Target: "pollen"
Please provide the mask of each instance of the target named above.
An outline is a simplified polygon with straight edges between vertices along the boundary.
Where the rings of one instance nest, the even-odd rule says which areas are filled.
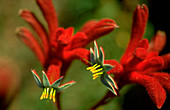
[[[93,80],[95,80],[98,76],[99,78],[99,75],[103,74],[103,70],[104,70],[101,66],[101,65],[96,64],[92,66],[87,68],[87,70],[90,70],[93,74]]]
[[[40,100],[44,99],[51,100],[54,102],[56,102],[56,96],[55,98],[56,92],[57,91],[53,88],[44,88],[42,94],[40,98]]]

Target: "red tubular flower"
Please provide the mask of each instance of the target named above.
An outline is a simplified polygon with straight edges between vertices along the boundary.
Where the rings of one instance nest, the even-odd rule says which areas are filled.
[[[36,0],[36,1],[39,6],[48,25],[48,32],[46,31],[44,27],[34,14],[28,10],[22,10],[20,11],[20,15],[25,21],[29,23],[34,30],[38,36],[39,40],[35,38],[35,37],[28,29],[24,28],[22,28],[18,29],[17,33],[20,38],[35,54],[46,70],[50,64],[57,64],[59,60],[63,65],[61,68],[62,73],[64,74],[73,59],[79,59],[85,62],[83,59],[84,58],[88,59],[89,53],[89,51],[83,48],[85,46],[90,42],[100,37],[109,33],[113,30],[118,27],[114,21],[110,19],[103,19],[99,21],[91,21],[86,23],[83,27],[80,32],[78,32],[74,35],[73,36],[74,28],[70,27],[66,29],[59,27],[59,25],[56,13],[51,0]]]
[[[165,55],[161,56],[158,56],[159,52],[164,48],[166,41],[166,36],[164,32],[158,31],[158,32],[154,38],[152,39],[150,43],[149,43],[147,39],[142,39],[146,26],[148,15],[148,10],[146,5],[138,6],[140,5],[138,5],[135,10],[133,16],[133,20],[131,38],[127,47],[127,48],[120,61],[120,64],[116,63],[111,60],[107,61],[108,64],[115,65],[120,69],[118,73],[117,74],[117,70],[112,69],[107,73],[113,73],[118,82],[119,88],[126,84],[133,83],[141,84],[141,85],[145,87],[150,97],[155,104],[160,109],[164,103],[166,98],[166,92],[165,90],[170,93],[170,76],[168,73],[160,72],[162,70],[170,67],[170,55],[169,53]]]
[[[36,0],[37,3],[40,8],[48,26],[48,31],[46,31],[44,27],[38,19],[33,13],[28,10],[21,10],[19,14],[26,22],[28,22],[38,36],[38,40],[28,29],[24,28],[17,29],[17,33],[20,39],[34,52],[38,59],[46,70],[48,69],[50,65],[55,65],[57,69],[57,74],[61,72],[61,76],[64,76],[69,66],[74,59],[78,59],[86,63],[88,63],[82,59],[84,58],[88,60],[89,60],[90,51],[83,48],[85,46],[90,42],[100,37],[109,33],[118,27],[114,21],[110,19],[103,19],[99,21],[91,22],[87,22],[83,27],[80,32],[78,32],[74,35],[73,36],[74,30],[73,26],[66,29],[59,27],[59,25],[56,13],[51,0]],[[50,82],[52,82],[56,80],[57,76],[56,77],[56,72],[47,72],[51,70],[49,70],[46,72]],[[56,103],[59,110],[61,109],[60,106],[59,95],[61,94],[57,94],[57,101]],[[51,84],[50,87],[52,86]]]

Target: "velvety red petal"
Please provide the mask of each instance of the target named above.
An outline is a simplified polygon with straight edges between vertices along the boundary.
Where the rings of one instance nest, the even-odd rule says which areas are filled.
[[[126,50],[120,61],[122,65],[124,65],[128,62],[127,61],[132,55],[136,47],[138,46],[139,42],[143,36],[145,31],[147,21],[148,17],[148,9],[146,5],[141,5],[143,6],[138,5],[135,10],[133,14],[133,20],[132,27],[131,38]]]
[[[71,42],[69,46],[70,51],[71,50],[79,47],[82,47],[82,42],[86,42],[84,41],[88,39],[87,38],[85,34],[81,32],[78,32],[72,37]]]
[[[72,36],[73,36],[74,31],[74,27],[70,27],[66,29],[66,34],[71,37]]]
[[[49,47],[48,40],[48,36],[44,27],[43,26],[36,17],[33,13],[28,10],[20,10],[20,12],[19,13],[22,18],[29,23],[35,32],[36,32],[40,39],[42,43],[44,51],[45,51],[46,57],[48,55]]]
[[[140,41],[138,45],[138,47],[146,49],[148,49],[149,45],[149,43],[148,39],[144,39],[140,40]]]
[[[157,79],[154,78],[149,76],[140,74],[136,72],[132,72],[129,76],[129,78],[130,82],[140,84],[145,87],[146,87],[146,89],[149,95],[152,100],[156,105],[159,109],[161,108],[165,101],[166,97],[166,93],[162,86],[157,80]]]
[[[55,40],[57,40],[59,36],[60,36],[65,33],[65,29],[62,27],[59,28],[58,27],[55,33]]]
[[[157,72],[159,73],[148,73],[149,75],[157,79],[167,91],[169,94],[170,92],[170,74],[161,72]]]
[[[60,78],[60,73],[61,65],[51,65],[48,67],[47,74],[48,79],[49,77],[50,84],[51,84],[55,81]]]
[[[89,65],[89,64],[86,60],[90,61],[90,51],[86,49],[82,48],[78,48],[70,51],[65,51],[63,57],[65,61],[69,61],[69,62],[73,60],[74,59],[79,59],[80,60],[87,65]]]
[[[164,66],[164,62],[162,58],[159,56],[155,56],[157,57],[153,57],[145,60],[138,64],[136,68],[138,68],[136,69],[140,71],[148,69],[148,68],[152,68],[155,67],[153,68],[158,67],[163,67]]]
[[[57,36],[57,39],[58,45],[66,46],[70,43],[72,35],[73,35],[74,28],[72,27],[67,28],[65,31],[63,28],[59,28],[62,30],[58,30],[57,28],[57,34],[56,32]],[[61,31],[61,32],[60,33],[60,31]]]
[[[52,36],[53,38],[54,36],[56,28],[57,30],[58,25],[58,21],[55,9],[54,8],[51,0],[36,0],[37,3],[42,11],[43,14],[47,22],[49,30],[49,35],[51,40],[53,40]]]
[[[61,35],[60,35],[57,40],[58,45],[65,46],[67,46],[70,42],[70,36],[69,36],[65,33]]]
[[[146,58],[147,54],[147,50],[144,48],[136,48],[134,54],[136,57],[142,60],[144,60]]]
[[[159,31],[158,31],[156,35],[157,36],[154,36],[152,40],[150,42],[149,46],[148,51],[155,51],[160,52],[164,47],[166,43],[166,36],[165,32]]]
[[[123,66],[125,71],[134,71],[136,68],[137,64],[139,64],[142,60],[138,58],[134,55],[135,56],[133,56],[130,58],[129,59],[127,62],[127,64]]]
[[[98,23],[99,22],[95,20],[91,20],[87,22],[82,26],[82,29],[81,27],[80,32],[86,32],[89,28]]]
[[[57,52],[58,50],[57,49],[63,50],[62,49],[64,48],[59,48],[58,45],[59,45],[62,46],[62,39],[60,43],[58,42],[61,40],[58,41],[59,36],[63,35],[65,33],[65,29],[61,27],[62,28],[57,28],[55,32],[55,37],[54,37],[52,41],[51,39],[51,46],[52,54]],[[61,36],[60,40],[62,38]],[[60,45],[60,44],[61,44],[61,45]]]
[[[163,58],[164,62],[164,69],[170,68],[170,53],[160,56]]]
[[[113,68],[109,71],[107,73],[109,74],[120,75],[120,73],[123,69],[123,67],[115,60],[104,60],[104,64],[109,64],[115,67]]]
[[[147,59],[158,56],[160,54],[158,52],[152,51],[148,53],[146,59]]]
[[[39,43],[38,42],[29,30],[25,28],[21,28],[17,30],[17,34],[22,41],[33,51],[39,60],[42,64],[43,66],[45,63],[45,59],[46,61],[44,53]]]
[[[101,20],[97,23],[92,26],[88,29],[85,30],[87,31],[83,31],[87,37],[87,40],[81,44],[84,46],[90,42],[100,37],[109,33],[113,30],[118,27],[114,21],[115,20],[107,19],[103,19]]]

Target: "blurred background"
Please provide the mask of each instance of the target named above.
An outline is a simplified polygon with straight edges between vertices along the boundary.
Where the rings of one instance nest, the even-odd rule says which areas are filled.
[[[38,88],[36,84],[30,71],[30,69],[35,69],[39,71],[44,70],[40,64],[32,52],[20,41],[16,35],[15,31],[17,27],[23,26],[31,29],[27,23],[19,17],[18,13],[19,9],[28,9],[34,12],[36,15],[45,26],[47,25],[35,1],[36,0],[0,0],[0,110],[6,108],[8,105],[8,110],[48,110],[46,109],[54,110],[56,109],[54,105],[50,102],[44,101],[39,100],[42,90]],[[167,14],[168,8],[168,1],[162,0],[115,0],[53,0],[53,3],[57,12],[60,25],[61,26],[66,28],[72,26],[75,28],[75,34],[85,22],[92,19],[96,19],[99,20],[103,18],[109,18],[114,19],[120,28],[115,30],[111,33],[97,40],[98,45],[103,47],[106,55],[106,59],[114,59],[119,60],[124,51],[129,40],[130,35],[131,31],[132,17],[133,12],[137,4],[148,4],[150,14],[149,19],[144,37],[150,40],[158,30],[166,31],[167,37],[167,43],[165,49],[159,54],[164,54],[170,52],[169,45],[169,14]],[[64,91],[61,97],[62,105],[63,110],[86,110],[93,105],[100,99],[102,98],[107,90],[100,82],[100,80],[93,81],[91,75],[92,74],[85,70],[86,66],[82,62],[75,60],[71,65],[67,73],[67,75],[64,81],[65,82],[72,80],[78,81],[75,85],[69,88]],[[121,95],[120,97],[117,97],[109,103],[105,105],[98,108],[98,110],[157,110],[156,106],[152,102],[147,94],[146,90],[142,86],[134,85],[127,85],[120,91]],[[169,94],[167,94],[167,100],[161,110],[168,110],[170,107],[168,104],[170,101]],[[86,48],[90,49],[88,48],[94,44],[90,43]],[[170,70],[164,70],[168,72]]]

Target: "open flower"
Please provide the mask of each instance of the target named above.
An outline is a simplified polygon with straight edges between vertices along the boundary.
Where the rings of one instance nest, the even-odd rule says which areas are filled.
[[[94,51],[91,47],[90,50],[90,61],[92,62],[87,61],[93,66],[91,66],[86,69],[89,70],[93,73],[93,80],[94,80],[98,77],[100,76],[100,79],[103,84],[112,92],[116,95],[117,95],[116,89],[117,91],[118,89],[118,87],[116,83],[112,77],[108,74],[106,73],[113,68],[115,67],[109,64],[104,63],[104,56],[105,58],[104,52],[101,46],[99,51],[96,41],[94,41]]]
[[[152,100],[156,105],[159,108],[161,108],[165,101],[166,97],[166,93],[165,89],[168,92],[170,92],[170,75],[167,73],[161,71],[164,69],[169,68],[170,60],[170,54],[166,54],[162,56],[159,56],[159,53],[163,48],[166,42],[166,36],[164,32],[158,31],[158,32],[154,38],[152,39],[150,43],[147,39],[142,39],[145,29],[148,17],[148,10],[146,5],[138,6],[140,5],[138,5],[135,10],[133,16],[133,20],[131,38],[123,56],[121,57],[120,64],[117,64],[117,66],[122,66],[121,72],[117,73],[116,73],[114,69],[113,69],[107,72],[109,73],[113,73],[117,82],[120,87],[124,86],[126,84],[132,83],[136,83],[141,85],[145,87],[149,95]],[[114,65],[112,64],[116,64],[110,60],[109,64]]]
[[[38,87],[43,88],[43,90],[42,94],[40,98],[40,100],[45,99],[53,100],[53,102],[56,102],[56,93],[61,91],[74,84],[75,82],[76,81],[71,81],[61,85],[60,84],[63,78],[63,76],[59,76],[61,75],[55,71],[58,68],[54,65],[51,65],[49,68],[48,73],[47,71],[47,75],[44,71],[42,71],[43,75],[43,80],[42,82],[36,71],[35,70],[31,70],[33,74],[35,80],[38,86]],[[54,79],[52,83],[51,81],[51,76],[48,75],[53,73],[54,74],[56,74],[55,81]]]

